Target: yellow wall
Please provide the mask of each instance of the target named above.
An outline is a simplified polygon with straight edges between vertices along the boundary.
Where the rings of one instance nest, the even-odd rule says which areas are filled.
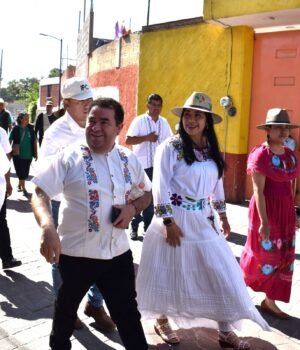
[[[225,118],[225,112],[219,104],[220,97],[227,95],[231,95],[238,111],[236,117],[228,117],[227,137],[225,137],[226,122],[216,125],[216,129],[222,151],[235,154],[247,154],[249,114],[252,66],[253,34],[252,29],[247,27],[238,27],[226,29],[220,26],[202,23],[174,29],[168,29],[143,33],[141,37],[138,97],[138,113],[145,112],[146,97],[153,92],[160,94],[164,100],[164,107],[162,113],[169,121],[173,128],[179,119],[171,113],[170,109],[175,106],[182,106],[190,94],[194,91],[201,91],[207,93],[212,99],[214,111]],[[227,140],[225,150],[225,139]]]
[[[203,16],[205,20],[209,20],[221,18],[232,17],[244,15],[275,11],[284,10],[294,9],[300,7],[300,0],[235,0],[205,0],[204,3]]]

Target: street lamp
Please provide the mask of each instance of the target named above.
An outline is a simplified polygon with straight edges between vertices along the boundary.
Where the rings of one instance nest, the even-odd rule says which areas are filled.
[[[52,38],[57,40],[60,41],[60,56],[59,63],[60,61],[59,68],[59,84],[58,101],[58,108],[60,108],[61,96],[61,85],[62,67],[62,39],[48,34],[42,33],[39,34],[42,36],[44,36]]]

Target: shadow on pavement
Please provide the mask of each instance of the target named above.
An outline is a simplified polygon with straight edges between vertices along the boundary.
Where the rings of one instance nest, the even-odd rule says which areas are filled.
[[[24,195],[24,199],[10,199],[8,196],[7,203],[7,210],[14,210],[21,213],[28,213],[32,212],[31,203],[30,205],[31,198],[31,194],[27,194],[29,195],[26,197]]]
[[[246,242],[247,238],[247,237],[241,234],[233,232],[231,232],[229,238],[228,237],[227,241],[241,246],[244,246]]]
[[[116,348],[110,346],[104,342],[103,342],[98,338],[91,332],[86,328],[82,328],[84,329],[74,331],[73,335],[80,344],[86,349],[94,349],[109,350],[113,350]],[[122,344],[117,332],[116,330],[113,334],[117,333],[116,334],[109,337],[112,341]],[[104,335],[108,337],[106,334]]]
[[[1,310],[5,312],[7,317],[19,318],[29,320],[36,320],[42,318],[52,318],[54,301],[53,293],[51,285],[49,283],[42,281],[36,282],[29,279],[22,274],[11,270],[5,270],[0,276],[0,294],[8,300],[0,302]]]
[[[220,350],[221,348],[218,339],[218,333],[215,329],[205,328],[194,328],[186,330],[184,329],[179,329],[177,332],[181,340],[179,344],[171,348],[168,344],[164,343],[149,346],[149,350],[165,350],[176,347],[176,350]],[[260,350],[276,350],[277,348],[272,344],[264,340],[258,338],[250,337],[241,337],[242,340],[247,340],[251,345],[251,349]]]
[[[300,340],[300,319],[293,317],[287,320],[283,320],[277,319],[269,314],[262,311],[259,305],[257,308],[266,321],[268,322],[271,327],[276,329],[280,331],[286,335],[290,337],[295,338]]]

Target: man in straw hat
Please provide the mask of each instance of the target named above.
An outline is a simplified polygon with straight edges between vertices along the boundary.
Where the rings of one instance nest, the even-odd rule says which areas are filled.
[[[246,284],[255,291],[265,293],[265,298],[261,303],[261,309],[276,318],[281,319],[288,319],[289,315],[284,312],[276,305],[275,301],[289,302],[291,292],[294,258],[295,260],[295,233],[296,221],[292,183],[298,175],[298,165],[296,157],[292,150],[283,145],[288,136],[291,129],[300,127],[300,125],[291,123],[287,110],[282,108],[272,108],[267,111],[265,123],[257,125],[258,129],[264,130],[266,134],[266,142],[254,148],[249,155],[247,165],[247,173],[252,176],[253,189],[254,193],[251,199],[249,207],[249,224],[247,241],[241,255],[240,263]]]

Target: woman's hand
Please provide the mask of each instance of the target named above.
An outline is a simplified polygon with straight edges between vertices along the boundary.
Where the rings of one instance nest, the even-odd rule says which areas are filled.
[[[224,236],[226,239],[229,238],[231,230],[228,220],[226,216],[220,216],[220,227],[223,232]]]
[[[166,226],[167,236],[166,241],[170,246],[174,247],[179,246],[181,245],[181,241],[180,237],[183,237],[182,231],[181,230],[174,221],[172,223]]]
[[[269,225],[267,224],[262,223],[260,226],[258,231],[263,240],[267,240],[269,239],[270,231]]]

